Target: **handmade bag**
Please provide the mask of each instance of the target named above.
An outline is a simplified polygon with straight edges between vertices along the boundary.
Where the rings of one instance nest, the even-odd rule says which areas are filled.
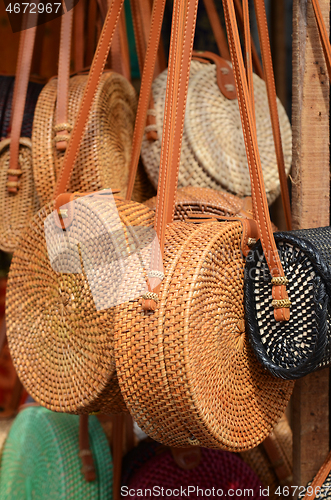
[[[83,272],[64,274],[55,271],[49,258],[44,224],[48,216],[52,216],[56,203],[50,202],[30,222],[19,249],[15,252],[11,266],[7,297],[7,336],[14,364],[24,385],[35,400],[52,410],[78,414],[98,411],[113,413],[127,411],[116,378],[113,350],[113,309],[97,310],[87,275]],[[74,164],[99,77],[102,73],[105,57],[108,52],[118,12],[123,0],[114,0],[109,10],[91,70],[83,101],[87,105],[81,106],[67,150],[64,165],[58,180],[57,194],[65,192]],[[106,202],[111,195],[104,191],[94,201],[94,206],[89,203],[90,198],[83,197],[75,201],[76,241],[87,241],[91,246],[93,257],[97,257],[96,267],[103,265],[102,238],[110,232],[106,222],[111,220],[113,207]],[[143,205],[118,198],[115,201],[119,218],[123,227],[150,228],[154,220],[154,212]],[[28,361],[29,371],[20,363],[28,350],[32,354]],[[95,222],[88,231],[86,221],[95,215],[99,211]],[[22,306],[18,314],[14,313],[18,299]],[[19,340],[24,330],[27,334],[23,344]],[[77,256],[77,252],[68,259],[68,266]],[[37,379],[44,382],[36,383]]]
[[[111,188],[120,192],[124,196],[128,178],[132,139],[137,102],[136,92],[128,80],[123,76],[113,71],[106,71],[99,80],[90,115],[67,192],[90,192],[105,188]],[[65,60],[68,50],[63,54],[60,50],[59,69],[59,77],[51,80],[42,91],[35,112],[33,132],[33,164],[36,186],[42,205],[48,203],[53,197],[56,184],[63,161],[67,142],[76,119],[88,78],[87,74],[78,74],[69,78],[69,60]],[[63,42],[70,47],[70,30]]]
[[[199,60],[193,60],[191,66],[180,163],[178,182],[178,187],[191,186],[208,187],[216,189],[225,189],[242,197],[251,195],[249,174],[237,100],[229,99],[229,93],[222,92],[218,83],[220,72],[232,71],[225,62],[220,69],[216,64],[205,64]],[[280,190],[276,154],[274,145],[272,124],[268,112],[268,98],[265,82],[254,73],[254,89],[257,133],[268,203],[271,204],[279,194]],[[141,151],[142,159],[147,173],[152,183],[156,187],[158,182],[167,74],[167,69],[152,82],[154,108],[148,112],[154,116],[155,125],[147,125]],[[292,156],[292,136],[290,124],[284,108],[278,99],[277,103],[284,154],[286,175],[290,171]],[[150,134],[150,130],[156,130],[157,134],[153,139]],[[214,63],[220,58],[214,55]]]
[[[255,225],[247,219],[220,223],[212,221],[197,225],[178,222],[172,223],[177,182],[178,162],[185,103],[186,76],[183,69],[189,67],[191,39],[186,32],[184,40],[184,27],[193,25],[195,14],[193,2],[175,3],[173,18],[183,20],[181,27],[176,26],[178,40],[174,37],[175,26],[173,30],[169,69],[167,103],[162,140],[163,140],[155,226],[164,255],[165,277],[159,287],[141,301],[135,300],[116,307],[114,335],[117,376],[127,407],[142,430],[156,440],[171,446],[185,446],[192,444],[238,451],[253,447],[266,437],[279,418],[293,387],[289,385],[278,386],[256,362],[245,335],[243,301],[243,280],[244,260],[242,256],[241,241],[248,225]],[[266,199],[262,192],[261,174],[251,167],[253,187],[253,205],[260,225],[268,220]],[[264,233],[272,241],[270,222]],[[242,99],[242,87],[236,90]],[[285,296],[285,289],[277,290]],[[172,118],[176,108],[176,121]],[[259,188],[259,197],[254,196]]]
[[[271,296],[270,283],[272,279],[259,243],[251,251],[246,261],[245,278],[245,303],[247,330],[251,344],[260,363],[275,376],[287,379],[296,379],[320,368],[329,366],[331,360],[330,353],[330,297],[331,259],[330,247],[331,227],[325,227],[277,233],[275,239],[286,276],[287,287],[291,308],[291,316],[289,321],[279,323],[274,320],[273,313],[278,297]],[[331,50],[319,5],[317,0],[312,0],[314,10],[330,77],[331,75]],[[263,26],[261,1],[257,0],[257,10],[259,23]]]
[[[47,490],[47,498],[56,500],[81,499],[102,499],[107,500],[112,497],[112,460],[108,443],[100,424],[95,416],[89,418],[89,435],[97,480],[87,482],[82,473],[78,439],[79,417],[52,412],[44,408],[33,406],[25,409],[19,413],[11,427],[4,446],[2,454],[0,473],[0,495],[3,500],[19,500],[23,498],[44,499]]]

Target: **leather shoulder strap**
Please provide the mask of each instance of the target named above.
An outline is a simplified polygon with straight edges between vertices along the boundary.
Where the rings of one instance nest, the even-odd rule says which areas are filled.
[[[207,14],[214,36],[219,52],[220,56],[228,61],[230,60],[230,56],[227,43],[226,37],[223,30],[214,1],[215,0],[204,0],[204,3]]]
[[[36,26],[25,30],[23,41],[24,46],[20,57],[19,57],[14,87],[14,100],[12,108],[12,122],[10,138],[10,155],[8,175],[8,192],[17,193],[18,187],[18,179],[21,172],[19,164],[19,143],[21,132],[25,106],[28,85],[31,67],[33,51],[36,33]]]
[[[252,197],[254,217],[258,225],[260,238],[264,252],[272,278],[272,291],[274,310],[274,314],[276,321],[288,321],[290,316],[288,296],[286,290],[286,280],[273,235],[266,196],[263,180],[263,176],[259,154],[253,115],[250,103],[249,93],[241,51],[240,43],[234,8],[232,0],[223,0],[223,4],[231,56],[236,84],[239,108],[241,117],[247,157],[251,181]]]
[[[74,9],[71,9],[62,15],[61,22],[60,47],[59,52],[59,60],[57,86],[56,124],[55,129],[56,135],[54,140],[57,150],[65,150],[69,139],[69,133],[71,129],[70,125],[68,123],[68,108],[69,90],[70,68],[71,44],[72,35],[73,13]]]

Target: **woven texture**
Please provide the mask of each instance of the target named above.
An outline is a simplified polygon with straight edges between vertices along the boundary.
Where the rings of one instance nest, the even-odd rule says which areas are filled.
[[[233,499],[242,498],[243,493],[238,492],[236,495],[236,490],[253,490],[250,494],[250,498],[257,499],[263,498],[260,493],[261,483],[257,475],[237,455],[216,450],[211,450],[201,449],[201,461],[199,465],[193,469],[189,470],[184,470],[178,467],[174,461],[170,451],[166,451],[158,456],[154,457],[143,465],[129,481],[128,487],[137,493],[130,498],[139,498],[139,493],[137,490],[153,489],[156,485],[165,490],[184,489],[187,491],[188,486],[195,486],[195,493],[191,491],[189,497],[193,499],[206,498],[212,495],[212,489],[219,490],[223,490],[223,494],[228,496],[227,493],[230,489],[234,490],[234,494]],[[176,492],[172,495],[168,493],[167,498],[176,498]],[[201,490],[209,490],[205,495]],[[150,495],[144,495],[143,498],[148,498]],[[196,491],[198,487],[201,491]]]
[[[23,232],[28,222],[40,207],[39,201],[35,187],[32,168],[32,163],[31,140],[27,138],[21,138],[19,152],[19,169],[23,172],[19,177],[19,187],[17,193],[9,193],[7,186],[10,155],[9,153],[10,139],[5,139],[0,142],[0,194],[0,249],[6,252],[13,252],[17,247]]]
[[[14,254],[9,274],[6,303],[7,336],[13,362],[23,385],[36,401],[52,410],[70,413],[86,413],[99,410],[105,413],[114,413],[126,410],[116,379],[113,349],[114,308],[97,310],[86,274],[81,272],[76,274],[55,272],[49,260],[44,230],[44,221],[53,209],[53,204],[49,204],[36,215],[29,225],[19,248]],[[75,201],[75,226],[77,230],[72,239],[73,249],[83,240],[90,246],[90,253],[96,267],[103,270],[104,262],[103,241],[108,233],[107,223],[111,213],[106,202],[100,196],[93,205],[87,203],[85,197]],[[117,199],[116,204],[122,226],[152,227],[155,214],[145,206],[134,202]],[[76,266],[77,252],[67,252],[65,247],[64,257],[73,260],[72,266]],[[100,280],[97,271],[94,277],[97,286]],[[101,289],[101,298],[108,290]],[[89,224],[89,234],[86,220],[94,222]],[[113,283],[106,283],[108,289]]]
[[[10,430],[3,452],[0,477],[0,495],[2,500],[21,500],[25,498],[59,500],[107,500],[112,497],[112,464],[110,452],[107,440],[96,417],[89,417],[89,432],[90,444],[97,476],[97,480],[92,482],[86,482],[81,470],[82,463],[79,457],[79,446],[78,442],[79,428],[79,417],[54,413],[40,407],[32,407],[24,410],[18,415]]]
[[[122,76],[112,72],[103,73],[94,101],[84,136],[80,148],[78,157],[74,166],[68,190],[70,192],[88,192],[97,191],[104,188],[118,189],[124,197],[128,178],[131,149],[137,100],[135,91],[129,82]],[[41,93],[36,107],[32,133],[33,149],[33,166],[36,186],[42,205],[52,200],[57,177],[63,162],[64,152],[56,149],[54,143],[55,111],[57,91],[57,79],[53,79],[46,85]],[[73,126],[79,109],[88,77],[84,75],[78,75],[69,79],[68,123]]]
[[[221,93],[216,81],[216,66],[192,60],[181,155],[178,182],[179,188],[189,185],[219,189],[224,188],[240,196],[247,196],[251,194],[250,181],[238,104],[237,100],[228,100]],[[258,76],[254,74],[254,87],[258,143],[259,147],[266,191],[269,204],[277,197],[280,191],[279,179],[265,84]],[[157,186],[161,146],[163,116],[167,70],[153,82],[153,91],[158,139],[154,142],[144,138],[141,154],[147,172],[154,186]],[[286,169],[287,175],[290,170],[292,158],[292,136],[290,124],[284,109],[278,99],[278,108]]]
[[[245,302],[247,325],[251,344],[259,361],[275,376],[290,379],[294,379],[304,376],[317,369],[329,366],[331,360],[330,311],[331,253],[330,249],[331,235],[331,227],[296,231],[289,233],[276,233],[275,238],[285,273],[289,281],[287,289],[291,304],[291,319],[285,323],[278,323],[274,320],[271,290],[271,277],[259,243],[251,252],[246,263],[247,271],[245,275]]]
[[[184,221],[193,215],[202,213],[206,214],[224,216],[230,216],[238,214],[243,207],[245,201],[236,196],[223,191],[218,191],[208,188],[202,188],[189,186],[177,190],[175,208],[174,219]],[[145,205],[155,210],[156,204],[156,197],[146,201]]]
[[[274,465],[271,463],[262,443],[259,446],[250,450],[241,453],[242,458],[254,471],[260,479],[264,487],[269,487],[269,498],[272,500],[278,500],[285,497],[275,493],[278,486],[282,486],[275,472]],[[275,443],[279,450],[281,455],[289,470],[292,471],[293,467],[292,449],[293,447],[292,432],[285,415],[284,415],[271,434]],[[275,466],[279,466],[278,462]]]
[[[154,439],[164,444],[175,446],[187,446],[191,444],[237,451],[248,449],[258,445],[271,431],[283,414],[293,388],[293,383],[281,381],[269,375],[256,361],[245,334],[243,292],[244,261],[241,255],[240,244],[242,233],[241,222],[224,223],[210,222],[196,225],[179,222],[175,222],[167,227],[164,257],[165,278],[161,285],[157,307],[154,313],[144,314],[139,299],[116,307],[114,323],[116,370],[123,397],[131,414],[141,429]]]

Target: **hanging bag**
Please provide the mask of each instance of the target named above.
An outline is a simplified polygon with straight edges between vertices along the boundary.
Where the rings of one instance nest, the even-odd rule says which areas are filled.
[[[227,75],[231,70],[226,62],[222,64],[206,64],[194,58],[191,65],[181,155],[181,160],[178,177],[178,187],[192,186],[207,187],[217,189],[225,189],[242,197],[251,195],[250,182],[243,135],[241,129],[240,117],[233,82],[225,82],[226,88],[233,87],[233,98],[230,91],[224,93],[225,87],[220,91],[219,81],[220,76],[227,79]],[[268,204],[272,203],[280,193],[280,186],[277,167],[278,158],[273,143],[273,131],[270,116],[266,111],[268,107],[268,98],[265,82],[258,76],[254,74],[254,86],[257,134],[262,161],[262,166],[267,194]],[[142,159],[147,173],[155,188],[158,182],[167,74],[167,69],[154,80],[152,88],[154,104],[154,109],[149,110],[149,114],[154,116],[155,124],[147,124],[141,151]],[[290,124],[285,110],[278,99],[277,101],[284,154],[286,176],[290,172],[292,158],[292,136]],[[156,131],[156,138],[149,135],[152,130]],[[214,55],[214,63],[220,60]]]
[[[291,317],[289,321],[279,323],[274,320],[273,313],[278,298],[271,296],[270,282],[272,281],[260,243],[253,248],[246,261],[245,280],[245,304],[247,328],[251,345],[260,363],[275,376],[287,379],[296,379],[330,365],[330,298],[331,258],[330,249],[331,227],[324,227],[277,233],[275,239],[287,280],[287,288],[291,305]],[[317,0],[312,1],[329,73],[331,77],[331,50],[326,30]],[[265,16],[262,0],[256,0],[256,9],[261,41],[262,52],[265,49]]]
[[[245,237],[254,233],[254,221],[242,219],[220,223],[212,221],[199,224],[172,222],[177,182],[189,63],[191,56],[196,3],[179,1],[174,4],[173,23],[166,104],[164,121],[155,227],[163,253],[164,277],[160,286],[142,300],[131,301],[116,307],[114,327],[116,368],[120,387],[128,409],[143,431],[156,440],[171,446],[186,446],[190,444],[238,451],[254,447],[266,437],[279,419],[291,393],[294,385],[280,384],[258,365],[245,335],[243,296],[243,285]],[[254,210],[266,247],[273,244],[271,255],[275,275],[283,274],[275,255],[266,198],[263,194],[259,164],[253,164],[249,155]],[[275,287],[275,292],[286,300],[286,287]],[[278,319],[289,312],[285,309],[278,309]],[[237,87],[238,96],[243,89]]]

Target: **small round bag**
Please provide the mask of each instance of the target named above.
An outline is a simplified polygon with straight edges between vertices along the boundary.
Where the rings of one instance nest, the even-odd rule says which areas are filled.
[[[178,187],[195,186],[227,190],[242,197],[251,195],[250,180],[237,100],[230,100],[221,93],[217,80],[217,67],[213,64],[207,64],[193,59],[191,65],[180,164],[178,178]],[[268,202],[270,205],[280,193],[279,179],[265,82],[253,74],[258,145],[261,152],[261,161]],[[153,185],[157,187],[160,158],[167,74],[167,69],[153,81],[154,110],[150,111],[156,118],[157,140],[151,140],[145,135],[142,145],[141,154],[145,169]],[[291,127],[284,108],[278,99],[278,108],[286,171],[290,172],[292,157],[292,136]]]
[[[108,500],[112,495],[112,461],[108,443],[97,417],[93,416],[89,418],[89,435],[97,480],[90,482],[86,481],[81,471],[82,464],[79,455],[78,437],[79,433],[79,417],[52,412],[44,408],[33,406],[27,408],[20,412],[13,422],[5,443],[2,454],[0,473],[0,496],[2,500],[19,500],[23,498],[44,499],[47,491],[47,498],[51,500],[75,500],[79,499],[94,500]]]

